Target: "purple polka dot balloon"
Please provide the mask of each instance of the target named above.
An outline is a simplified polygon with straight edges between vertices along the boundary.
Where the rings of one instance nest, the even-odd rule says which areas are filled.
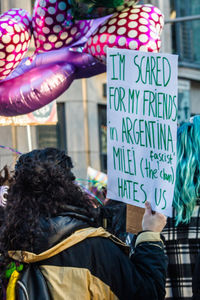
[[[91,36],[87,42],[85,46],[84,52],[90,53],[96,58],[106,63],[106,51],[107,47],[113,47],[152,52],[159,52],[160,47],[161,43],[160,37],[164,23],[164,17],[159,9],[149,4],[143,5],[134,5],[119,12],[115,13],[100,26],[97,29]]]
[[[92,21],[85,20],[81,21],[77,21],[73,24],[70,20],[72,19],[71,10],[70,0],[36,0],[34,8],[33,16],[32,21],[33,31],[35,42],[36,52],[40,52],[49,51],[54,49],[58,49],[65,46],[69,46],[73,43],[78,40],[85,35],[92,25]]]
[[[0,16],[0,80],[5,79],[17,66],[20,62],[24,56],[29,46],[30,41],[31,37],[31,19],[26,10],[22,9],[12,9],[5,13]]]

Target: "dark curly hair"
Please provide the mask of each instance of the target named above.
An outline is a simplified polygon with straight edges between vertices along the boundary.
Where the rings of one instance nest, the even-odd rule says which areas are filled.
[[[0,251],[2,254],[4,267],[9,261],[7,250],[27,250],[32,251],[36,242],[38,233],[40,230],[39,220],[42,216],[47,219],[67,211],[71,205],[85,209],[87,216],[93,217],[93,207],[91,201],[87,196],[75,182],[75,177],[71,170],[73,167],[71,159],[65,152],[54,148],[48,148],[40,150],[35,150],[21,156],[16,164],[14,175],[11,181],[8,193],[7,205],[5,211],[5,220],[0,238]]]

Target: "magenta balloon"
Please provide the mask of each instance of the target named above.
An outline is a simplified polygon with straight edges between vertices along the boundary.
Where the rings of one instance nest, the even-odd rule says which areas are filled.
[[[24,56],[29,46],[31,35],[31,20],[28,12],[22,9],[12,9],[5,13],[0,16],[0,80],[5,79],[17,66],[20,62]]]
[[[76,73],[76,79],[85,78],[86,78],[100,74],[106,72],[106,65],[102,63],[91,55],[89,56],[85,56],[84,54],[86,53],[82,53],[81,60],[80,62],[78,58],[79,57],[74,57],[74,65],[79,65],[81,66],[77,68]],[[82,60],[82,64],[81,62]]]
[[[93,76],[102,73],[106,71],[106,66],[100,62],[91,55],[86,53],[82,53],[83,48],[77,46],[84,45],[85,41],[86,40],[80,39],[76,44],[76,48],[70,48],[66,47],[42,53],[38,53],[30,57],[23,59],[16,69],[5,79],[0,82],[0,115],[9,116],[14,116],[28,113],[40,108],[49,103],[55,99],[66,90],[67,90],[74,79],[85,78]],[[89,32],[88,31],[85,39],[89,37],[96,28],[106,20],[106,18],[102,18],[98,20],[94,20],[93,25]]]
[[[74,73],[75,69],[73,66],[67,63],[63,64],[48,65],[34,68],[28,72],[11,80],[6,81],[0,84],[0,115],[9,116],[13,116],[17,115],[26,114],[40,108],[55,99],[68,88],[75,77]]]
[[[34,34],[36,41],[36,53],[31,57],[22,60],[18,67],[4,79],[0,83],[0,115],[9,116],[14,116],[28,113],[40,108],[52,101],[68,89],[74,79],[90,77],[106,71],[106,66],[97,59],[105,60],[107,46],[123,48],[136,49],[143,51],[158,51],[160,44],[160,34],[163,24],[163,19],[162,15],[158,9],[150,5],[142,5],[126,8],[124,11],[118,12],[111,16],[93,21],[80,21],[68,27],[64,27],[63,18],[67,12],[69,15],[69,0],[37,0],[35,6],[33,20]],[[83,47],[87,41],[84,51],[90,53],[83,53]],[[47,51],[44,53],[37,53],[42,52]]]
[[[92,24],[90,28],[84,36],[77,41],[72,44],[71,46],[83,45],[87,42],[89,38],[98,28],[100,26],[104,24],[104,22],[111,17],[111,15],[107,15],[107,16],[95,19],[92,22]]]
[[[90,77],[106,71],[106,66],[90,55],[85,53],[77,52],[65,48],[36,55],[31,65],[26,65],[28,59],[24,59],[15,71],[10,75],[8,80],[0,83],[0,115],[9,116],[14,116],[28,113],[40,108],[54,100],[66,90],[67,90],[74,79]]]
[[[70,1],[64,0],[36,0],[33,13],[32,23],[36,49],[37,52],[44,52],[52,50],[57,49],[71,45],[76,41],[82,38],[88,31],[92,25],[93,21],[89,20],[85,20],[72,22],[68,25],[66,25],[66,19],[72,19]]]
[[[73,65],[76,69],[76,77],[81,78],[85,76],[80,77],[83,72],[85,73],[86,77],[90,77],[101,73],[106,71],[105,65],[101,63],[97,60],[91,55],[86,53],[79,52],[72,49],[66,48],[60,48],[62,49],[46,52],[48,53],[41,53],[33,56],[32,64],[28,63],[30,58],[25,58],[21,63],[4,81],[10,80],[27,72],[35,68],[45,65],[61,63],[68,63]],[[94,71],[90,73],[90,67]],[[82,51],[82,49],[79,50]]]
[[[152,52],[158,52],[160,48],[161,44],[160,36],[164,23],[164,19],[162,14],[160,10],[154,6],[147,4],[149,5],[138,5],[130,7],[122,11],[116,13],[101,25],[99,27],[91,36],[86,43],[84,51],[91,54],[102,61],[106,63],[106,51],[107,47],[113,47]]]

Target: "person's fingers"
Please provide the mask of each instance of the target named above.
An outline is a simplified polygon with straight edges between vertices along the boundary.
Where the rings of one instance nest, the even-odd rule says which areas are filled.
[[[147,200],[145,203],[145,214],[151,214],[151,205]]]
[[[147,200],[145,203],[145,207],[148,209],[149,207],[151,210],[151,205]]]
[[[167,221],[167,217],[164,215],[160,213],[157,213],[156,211],[157,218],[159,221],[161,225],[162,223],[163,227],[166,225]]]
[[[162,221],[162,222],[166,224],[167,220],[167,217],[164,215],[160,213],[156,213],[160,216],[159,217]]]

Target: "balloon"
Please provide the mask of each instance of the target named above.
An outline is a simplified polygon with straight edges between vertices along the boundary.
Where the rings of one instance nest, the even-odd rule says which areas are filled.
[[[86,1],[80,0],[70,0],[70,2],[72,7],[72,11],[71,12],[73,17],[77,20],[89,19],[93,19],[112,14],[116,11],[120,11],[138,2],[137,1],[137,0],[94,0],[91,1],[87,0]]]
[[[0,80],[0,115],[9,116],[14,116],[31,112],[42,107],[55,99],[70,87],[73,80],[80,78],[87,78],[101,73],[106,71],[105,59],[106,57],[106,46],[157,52],[160,47],[160,35],[163,24],[163,17],[160,11],[151,5],[146,5],[130,6],[131,1],[125,0],[118,0],[124,2],[124,5],[116,8],[117,11],[111,16],[106,16],[100,19],[77,21],[73,24],[73,16],[71,8],[72,2],[81,2],[77,0],[36,0],[32,22],[36,47],[36,51],[32,56],[25,58],[20,62],[27,49],[31,34],[30,27],[30,19],[25,11],[16,9],[8,12],[0,17],[0,72],[4,73]],[[103,3],[107,0],[93,0],[97,3]],[[14,59],[9,61],[9,55]],[[17,40],[16,47],[12,48]],[[71,20],[70,24],[65,23]],[[17,49],[18,45],[21,50]],[[112,2],[116,0],[108,0]],[[81,0],[82,3],[86,0]]]
[[[21,76],[16,78],[13,80],[6,81],[0,85],[0,109],[1,115],[7,116],[11,116],[23,114],[33,111],[47,104],[60,95],[60,91],[62,92],[66,90],[71,83],[73,79],[74,69],[72,65],[67,63],[63,64],[57,64],[49,66],[41,66],[36,69],[33,69],[27,73],[25,73]]]
[[[22,59],[28,49],[31,36],[31,32],[30,27],[31,21],[30,17],[26,11],[22,9],[12,9],[5,13],[0,16],[0,80],[4,79],[11,73],[13,69],[15,69]]]
[[[58,50],[48,52],[35,55],[35,56],[31,64],[26,64],[29,60],[29,58],[24,59],[15,71],[10,76],[9,80],[0,83],[0,115],[9,116],[14,116],[28,113],[40,108],[54,100],[66,90],[67,90],[74,79],[93,76],[106,71],[105,65],[102,64],[92,56],[88,54],[71,50],[66,48],[63,48]]]
[[[76,21],[70,25],[65,24],[66,20],[72,20],[70,1],[58,0],[36,0],[34,8],[32,21],[33,31],[35,42],[36,52],[42,52],[57,49],[71,45],[76,41],[82,38],[88,31],[92,25],[92,21],[85,20],[81,21]]]
[[[106,61],[106,48],[108,47],[112,48],[113,47],[130,49],[144,51],[154,52],[158,52],[161,45],[160,36],[164,22],[163,16],[159,9],[151,5],[137,5],[126,9],[120,12],[113,14],[111,18],[106,20],[92,35],[89,39],[85,46],[84,51],[91,54],[97,58],[104,62]]]

